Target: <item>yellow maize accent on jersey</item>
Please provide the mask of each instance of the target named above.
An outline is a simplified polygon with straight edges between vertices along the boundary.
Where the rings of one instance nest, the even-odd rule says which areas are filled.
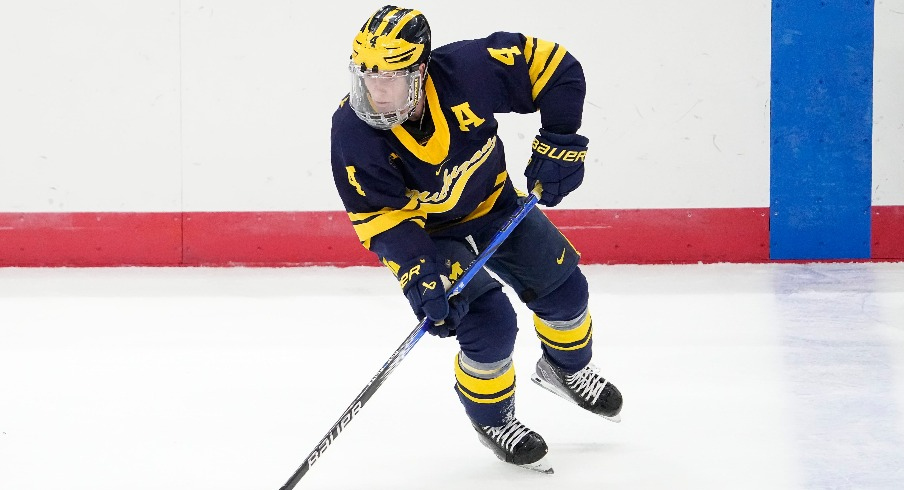
[[[405,221],[413,221],[421,227],[426,226],[427,213],[440,213],[453,209],[459,201],[469,179],[486,160],[495,148],[497,138],[491,137],[481,150],[475,153],[471,160],[460,165],[465,168],[460,172],[456,169],[453,173],[457,175],[451,188],[447,190],[443,200],[435,203],[422,201],[439,195],[425,193],[421,195],[416,192],[411,192],[409,202],[404,208],[396,210],[385,208],[379,211],[366,213],[347,213],[362,244],[365,248],[370,249],[370,239],[379,234]],[[467,216],[464,221],[475,219],[488,213],[501,193],[502,186]],[[497,176],[497,185],[504,181],[507,175],[504,171]]]
[[[534,315],[534,323],[537,335],[543,343],[552,348],[558,350],[577,350],[587,345],[592,337],[592,333],[591,329],[592,323],[591,316],[589,312],[583,322],[578,326],[572,329],[566,330],[558,330],[551,327],[544,322],[536,315]]]
[[[432,79],[428,76],[425,86],[426,102],[429,106],[429,111],[435,127],[434,133],[430,138],[426,145],[422,146],[400,125],[395,126],[391,130],[401,143],[418,159],[433,165],[440,165],[448,156],[451,138],[448,124],[442,112],[439,101]]]
[[[526,62],[531,62],[533,53],[535,38],[531,37],[527,37],[524,48],[524,55]]]
[[[356,180],[355,175],[356,169],[352,166],[348,166],[346,167],[348,178],[348,182],[356,189],[357,193],[362,196],[366,196],[366,195],[359,183]]]
[[[530,61],[529,70],[529,75],[532,86],[532,96],[534,100],[547,84],[563,58],[567,52],[563,47],[551,42],[535,38],[529,38],[525,50],[525,58]]]
[[[393,261],[383,258],[382,263],[389,268],[392,273],[397,276],[400,268],[399,264]]]
[[[477,206],[474,210],[461,220],[462,223],[482,217],[491,211],[502,192],[505,187],[500,184],[504,183],[507,177],[507,172],[503,170],[497,177],[495,184],[498,188],[486,199]]]
[[[395,210],[388,208],[375,212],[367,213],[347,213],[363,246],[369,249],[369,242],[371,238],[406,221],[412,221],[423,228],[426,223],[426,211],[420,208],[420,203],[412,199],[404,208]]]
[[[494,378],[486,380],[473,377],[462,369],[459,362],[459,356],[455,355],[455,374],[458,386],[458,391],[473,402],[483,404],[496,403],[511,397],[514,393],[515,375],[513,362],[505,372]],[[481,396],[477,397],[470,394],[470,392]]]

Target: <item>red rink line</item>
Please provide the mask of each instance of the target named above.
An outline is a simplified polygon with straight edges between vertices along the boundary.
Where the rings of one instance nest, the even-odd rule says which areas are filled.
[[[58,213],[0,213],[0,266],[36,267],[153,266],[266,266],[330,265],[335,266],[377,265],[374,256],[361,247],[344,212],[325,212]],[[769,260],[769,217],[767,208],[724,208],[720,209],[552,210],[545,211],[582,254],[582,263],[634,263],[639,264],[660,263],[765,262]],[[872,258],[878,260],[904,260],[904,206],[873,207],[872,234]]]

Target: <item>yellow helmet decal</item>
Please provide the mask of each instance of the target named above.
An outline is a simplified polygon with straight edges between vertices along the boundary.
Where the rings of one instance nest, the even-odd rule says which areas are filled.
[[[354,39],[351,59],[357,65],[368,71],[377,70],[388,71],[397,70],[409,67],[420,58],[425,48],[424,44],[413,43],[399,37],[400,31],[417,16],[423,14],[416,10],[395,8],[377,18],[383,11],[377,13],[368,20]]]

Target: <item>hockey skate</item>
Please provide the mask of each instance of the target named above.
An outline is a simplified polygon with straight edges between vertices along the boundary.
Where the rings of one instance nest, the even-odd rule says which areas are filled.
[[[600,375],[597,367],[592,364],[573,374],[568,374],[549,360],[545,354],[537,361],[536,372],[530,377],[535,383],[553,393],[591,412],[614,422],[621,422],[620,413],[623,401],[621,394],[615,386],[607,381]]]
[[[543,459],[548,451],[548,446],[540,435],[528,428],[518,420],[513,417],[506,424],[497,427],[489,426],[481,426],[472,422],[473,426],[478,433],[480,442],[492,451],[502,461],[535,471],[552,475],[554,469]]]

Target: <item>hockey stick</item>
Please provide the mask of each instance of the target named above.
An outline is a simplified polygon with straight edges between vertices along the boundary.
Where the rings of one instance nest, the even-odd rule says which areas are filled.
[[[352,402],[337,421],[280,490],[291,490],[310,469],[355,417],[377,390],[431,326],[429,319],[424,318],[389,358]],[[480,253],[446,294],[447,299],[460,293],[463,289],[492,256],[502,243],[537,203],[540,191],[539,183],[530,196],[495,235],[487,247]]]

